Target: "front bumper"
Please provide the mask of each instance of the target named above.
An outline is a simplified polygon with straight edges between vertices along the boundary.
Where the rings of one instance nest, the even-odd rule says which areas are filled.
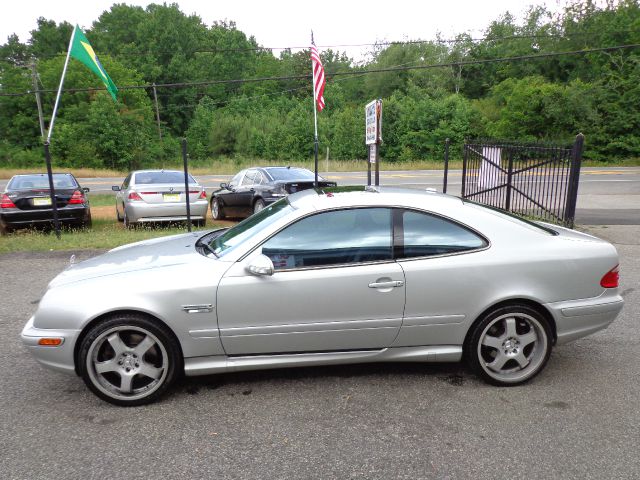
[[[64,330],[42,329],[34,327],[34,317],[31,317],[25,326],[21,334],[21,338],[24,344],[38,362],[47,367],[64,373],[75,374],[74,349],[75,343],[81,330]],[[60,346],[39,346],[38,341],[42,338],[52,338],[52,337],[64,339]]]
[[[555,320],[557,333],[557,344],[564,344],[589,335],[607,327],[613,322],[624,306],[624,299],[617,293],[617,289],[606,290],[606,291],[598,297],[560,302],[545,305],[553,315]]]

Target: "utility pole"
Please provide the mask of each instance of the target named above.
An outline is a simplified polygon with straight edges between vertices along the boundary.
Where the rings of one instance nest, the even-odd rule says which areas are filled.
[[[38,112],[41,136],[44,141],[45,135],[43,112],[41,98],[40,94],[40,90],[38,86],[38,76],[36,68],[36,63],[34,58],[31,63],[33,89],[35,94]]]
[[[157,84],[153,83],[152,88],[153,88],[154,100],[155,104],[156,116],[158,131],[160,141],[162,141],[162,137],[160,121],[159,110],[157,94],[156,89],[156,85]]]

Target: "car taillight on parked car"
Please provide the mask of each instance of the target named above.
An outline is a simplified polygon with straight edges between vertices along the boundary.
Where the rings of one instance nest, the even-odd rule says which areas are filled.
[[[83,204],[85,203],[85,199],[84,195],[81,191],[77,190],[75,191],[74,191],[68,203],[69,204]]]
[[[9,197],[7,194],[3,194],[0,203],[0,208],[16,208],[15,204],[13,202]]]
[[[604,275],[600,281],[600,285],[604,288],[617,288],[619,285],[619,265],[617,265]]]
[[[132,201],[141,201],[143,200],[137,192],[130,192],[128,196],[128,199]]]
[[[206,193],[207,192],[203,189],[198,198],[199,199],[205,199],[207,198]]]

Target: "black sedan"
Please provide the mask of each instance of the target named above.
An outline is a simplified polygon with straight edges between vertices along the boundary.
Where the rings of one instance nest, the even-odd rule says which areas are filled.
[[[25,174],[12,177],[1,196],[0,209],[0,233],[5,234],[16,228],[44,225],[52,225],[53,219],[52,198],[47,174]],[[86,195],[88,188],[82,188],[72,174],[64,173],[55,173],[53,179],[59,220],[61,224],[76,227],[91,227],[91,218],[89,201]]]
[[[243,170],[237,174],[227,183],[221,183],[220,188],[211,195],[210,205],[213,219],[218,220],[228,217],[245,217],[261,210],[266,206],[289,194],[308,189],[313,188],[315,177],[314,173],[307,169],[294,167],[258,167]],[[336,182],[327,181],[321,177],[318,177],[318,187],[325,187],[336,186]]]

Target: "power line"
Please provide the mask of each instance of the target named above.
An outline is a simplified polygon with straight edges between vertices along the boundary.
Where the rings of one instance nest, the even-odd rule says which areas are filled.
[[[420,70],[451,67],[458,67],[494,63],[530,60],[563,56],[582,55],[591,53],[608,52],[620,50],[634,49],[640,47],[640,44],[629,44],[610,47],[604,47],[563,52],[554,52],[487,59],[482,59],[412,66],[397,66],[385,68],[341,72],[325,73],[326,77],[349,76],[357,76],[369,74],[414,70]],[[180,82],[160,84],[155,84],[156,88],[181,88],[227,84],[233,84],[256,83],[268,81],[283,81],[309,79],[311,74],[281,76],[217,80],[210,80],[194,82]],[[105,88],[78,88],[63,90],[66,93],[105,91]],[[119,91],[153,88],[153,84],[122,86],[118,87]],[[0,93],[0,97],[11,97],[29,95],[34,94],[32,90],[20,93]],[[55,93],[54,89],[41,90],[41,93]]]
[[[459,38],[447,39],[415,40],[403,40],[381,41],[370,43],[336,44],[328,45],[318,45],[318,48],[326,49],[339,48],[356,48],[401,45],[417,45],[430,43],[437,44],[454,44],[468,41],[473,43],[482,42],[492,42],[522,40],[568,39],[574,37],[593,37],[602,36],[604,32],[573,32],[575,33],[547,34],[514,35],[499,37],[466,38],[462,34]],[[268,47],[262,46],[239,48],[200,48],[185,52],[167,51],[157,51],[123,52],[112,54],[104,53],[113,57],[119,57],[153,55],[172,54],[181,53],[185,54],[204,53],[238,53],[251,52],[297,50],[308,50],[310,45],[300,46]],[[43,54],[37,58],[45,58],[66,56],[66,52],[65,53]],[[632,32],[634,30],[621,30],[616,33]]]

